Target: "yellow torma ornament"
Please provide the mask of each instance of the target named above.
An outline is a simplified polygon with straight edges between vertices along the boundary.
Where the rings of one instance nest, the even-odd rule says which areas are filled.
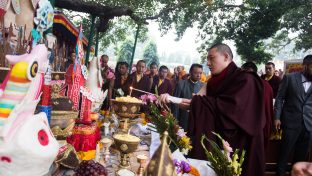
[[[28,64],[29,63],[25,62],[21,61],[23,62],[19,62],[14,65],[11,71],[11,75],[10,76],[21,78],[25,79],[29,79],[27,77],[27,72]]]

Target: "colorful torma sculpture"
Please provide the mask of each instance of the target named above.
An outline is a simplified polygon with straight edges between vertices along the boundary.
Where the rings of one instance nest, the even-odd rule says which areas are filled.
[[[47,55],[47,48],[43,45],[36,45],[30,54],[26,54],[18,56],[7,56],[6,58],[13,67],[12,67],[0,89],[2,88],[4,92],[0,96],[0,175],[10,176],[12,175],[17,176],[21,175],[26,176],[43,175],[48,173],[49,169],[58,153],[59,146],[50,129],[47,118],[45,113],[34,114],[35,110],[40,98],[42,83],[43,85],[43,73],[45,72],[48,60]]]

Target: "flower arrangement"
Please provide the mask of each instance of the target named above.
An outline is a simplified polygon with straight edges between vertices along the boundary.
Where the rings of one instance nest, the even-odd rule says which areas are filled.
[[[178,176],[183,175],[189,175],[196,176],[200,176],[200,175],[197,169],[192,166],[188,163],[184,161],[179,161],[175,159],[174,161],[175,169],[176,167],[176,172]]]
[[[157,97],[152,95],[143,95],[141,98],[143,102],[148,103],[149,103],[149,106],[150,114],[146,115],[147,114],[141,114],[141,117],[144,125],[145,124],[150,123],[154,125],[154,126],[149,125],[150,129],[155,129],[159,134],[163,134],[166,131],[168,131],[169,135],[170,142],[179,149],[183,154],[187,155],[189,150],[192,149],[190,138],[188,137],[182,128],[178,125],[178,121],[176,119],[167,107],[164,105],[157,103]]]
[[[201,139],[201,143],[204,149],[210,164],[208,164],[215,172],[218,176],[240,176],[242,172],[242,165],[244,160],[245,152],[243,149],[239,158],[239,149],[235,150],[231,158],[231,154],[233,151],[228,142],[223,139],[219,134],[212,132],[213,134],[217,136],[217,138],[221,140],[223,147],[223,152],[220,148],[215,142],[209,139],[204,135],[203,135]],[[207,140],[211,147],[211,150],[209,151],[205,148],[204,140]]]

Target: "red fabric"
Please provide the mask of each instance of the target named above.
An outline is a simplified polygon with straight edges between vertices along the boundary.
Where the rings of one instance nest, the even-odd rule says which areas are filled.
[[[207,83],[207,92],[210,92],[211,94],[213,93],[209,91],[213,91],[215,88],[216,87],[223,81],[226,76],[226,74],[228,71],[230,67],[228,67],[222,71],[219,75],[212,76],[210,80]]]
[[[241,70],[233,63],[231,63],[226,70],[226,75],[218,81],[212,86],[207,84],[207,96],[194,96],[192,99],[189,120],[189,128],[188,132],[193,139],[193,148],[190,154],[190,158],[202,159],[207,160],[206,156],[200,142],[200,138],[204,134],[210,139],[215,140],[215,138],[210,131],[214,131],[218,133],[235,149],[246,150],[246,154],[244,163],[242,176],[264,176],[265,157],[264,146],[264,135],[263,133],[266,121],[264,105],[264,89],[261,79],[254,73],[248,73]]]
[[[51,104],[51,86],[49,85],[43,85],[42,88],[42,93],[43,91],[42,95],[41,104],[43,106],[50,106]]]
[[[85,80],[81,72],[81,68],[80,65],[77,64],[76,68],[76,72],[77,73],[73,74],[73,64],[71,64],[67,70],[65,76],[65,83],[68,87],[68,98],[72,101],[74,105],[73,108],[74,110],[78,110],[79,108],[80,91],[80,87],[83,86],[84,86]]]
[[[77,152],[81,151],[86,152],[90,150],[95,150],[97,142],[101,139],[100,132],[99,128],[96,128],[95,132],[92,134],[87,135],[83,134],[73,134],[67,138],[67,142],[73,146]]]
[[[3,15],[7,12],[5,10],[0,8],[0,16],[5,16]]]
[[[92,103],[86,96],[82,96],[81,108],[80,113],[80,118],[82,123],[90,123],[92,122],[90,114],[91,112],[91,103]]]

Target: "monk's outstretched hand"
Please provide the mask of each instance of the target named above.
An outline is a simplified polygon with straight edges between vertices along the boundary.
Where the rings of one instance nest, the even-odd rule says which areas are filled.
[[[170,103],[169,96],[169,94],[165,93],[167,94],[161,94],[159,97],[160,102],[164,103],[168,104],[166,103]]]

